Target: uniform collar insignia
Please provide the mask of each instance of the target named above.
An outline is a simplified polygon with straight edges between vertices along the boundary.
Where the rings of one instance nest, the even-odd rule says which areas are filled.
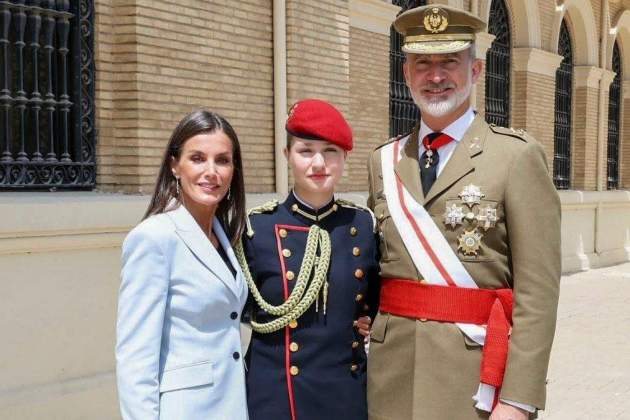
[[[338,206],[335,202],[334,198],[327,204],[321,208],[316,210],[312,208],[299,199],[292,190],[285,202],[286,205],[292,213],[297,214],[313,222],[318,222],[334,213],[338,210]]]

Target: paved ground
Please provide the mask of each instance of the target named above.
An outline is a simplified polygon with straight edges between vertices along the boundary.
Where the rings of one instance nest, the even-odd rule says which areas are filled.
[[[539,418],[554,420],[569,420],[630,419],[630,263],[569,275],[562,278],[558,321],[549,374],[547,409]]]

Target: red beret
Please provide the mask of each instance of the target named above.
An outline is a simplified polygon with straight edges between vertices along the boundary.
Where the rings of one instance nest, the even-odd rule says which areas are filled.
[[[303,139],[327,141],[336,145],[347,151],[352,150],[353,145],[352,132],[350,127],[340,112],[332,105],[322,100],[314,99],[305,99],[294,104],[290,110],[286,125],[286,129],[289,134]]]

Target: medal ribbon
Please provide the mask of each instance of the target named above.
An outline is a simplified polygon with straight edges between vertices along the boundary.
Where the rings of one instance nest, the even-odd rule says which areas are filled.
[[[445,145],[454,140],[447,134],[439,132],[435,132],[429,134],[423,138],[422,143],[426,150],[430,150],[434,153],[440,148]]]

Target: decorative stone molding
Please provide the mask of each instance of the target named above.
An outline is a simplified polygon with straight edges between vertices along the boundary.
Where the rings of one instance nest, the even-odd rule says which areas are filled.
[[[581,87],[585,87],[597,89],[599,88],[599,81],[601,80],[604,70],[598,67],[590,66],[574,66],[574,75],[575,85],[577,88]]]
[[[389,36],[391,25],[400,9],[400,7],[385,2],[381,0],[350,0],[349,5],[349,10],[350,26],[367,31]]]
[[[545,76],[555,77],[556,72],[562,61],[563,57],[557,54],[534,48],[514,48],[512,54],[512,62],[514,71],[519,72],[526,72],[544,75]]]
[[[497,36],[487,33],[483,33],[478,33],[475,37],[476,57],[485,61],[487,52],[491,47],[492,43]]]
[[[591,2],[587,0],[559,0],[553,20],[551,41],[549,45],[549,50],[556,50],[558,45],[559,36],[561,24],[564,18],[568,15],[571,25],[571,33],[573,34],[572,45],[574,53],[574,62],[583,65],[594,65],[598,62],[599,48],[597,27]]]
[[[616,75],[616,73],[612,71],[608,70],[603,70],[602,73],[601,80],[604,85],[600,87],[604,89],[608,89],[613,81]]]

